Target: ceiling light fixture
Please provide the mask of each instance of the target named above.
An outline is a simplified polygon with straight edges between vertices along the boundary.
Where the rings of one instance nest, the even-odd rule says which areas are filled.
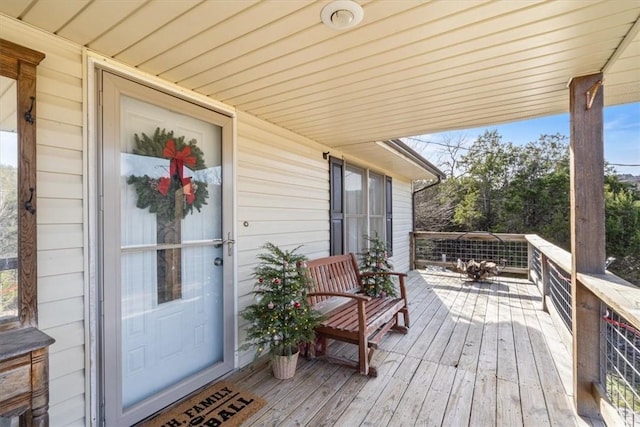
[[[321,12],[321,20],[329,28],[340,30],[347,29],[355,26],[362,21],[364,14],[362,7],[356,2],[349,0],[336,0],[326,5]]]

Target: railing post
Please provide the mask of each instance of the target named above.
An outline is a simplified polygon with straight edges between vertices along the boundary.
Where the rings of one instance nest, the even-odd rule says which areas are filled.
[[[571,221],[572,277],[573,380],[575,404],[578,414],[596,418],[599,412],[592,395],[593,385],[600,383],[600,332],[600,300],[577,280],[578,273],[604,273],[605,250],[604,219],[604,165],[603,142],[603,100],[602,73],[574,78],[570,84],[570,179]]]

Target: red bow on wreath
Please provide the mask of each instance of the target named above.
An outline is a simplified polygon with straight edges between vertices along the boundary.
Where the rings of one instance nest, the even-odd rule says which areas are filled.
[[[191,177],[183,177],[183,169],[185,165],[192,166],[196,166],[196,158],[191,153],[191,149],[188,145],[179,151],[176,151],[175,143],[173,139],[167,141],[163,151],[163,156],[170,160],[170,178],[164,177],[159,179],[158,186],[158,191],[164,196],[166,196],[171,186],[171,179],[174,178],[181,182],[187,204],[192,204],[195,199],[194,189],[191,183]]]

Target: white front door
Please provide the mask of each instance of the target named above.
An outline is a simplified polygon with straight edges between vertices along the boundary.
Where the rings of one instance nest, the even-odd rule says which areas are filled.
[[[235,322],[233,314],[233,251],[231,245],[232,227],[231,148],[231,118],[107,72],[100,70],[98,78],[102,90],[100,172],[101,289],[103,294],[103,333],[102,366],[105,425],[131,425],[232,369]]]

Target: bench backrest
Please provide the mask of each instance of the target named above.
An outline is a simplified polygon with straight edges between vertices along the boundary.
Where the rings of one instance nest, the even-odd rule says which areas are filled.
[[[360,290],[360,280],[357,262],[354,254],[350,253],[343,255],[336,255],[317,259],[306,262],[308,271],[313,281],[313,292],[336,292],[353,293]],[[325,296],[309,297],[309,304],[314,305],[330,298]]]

